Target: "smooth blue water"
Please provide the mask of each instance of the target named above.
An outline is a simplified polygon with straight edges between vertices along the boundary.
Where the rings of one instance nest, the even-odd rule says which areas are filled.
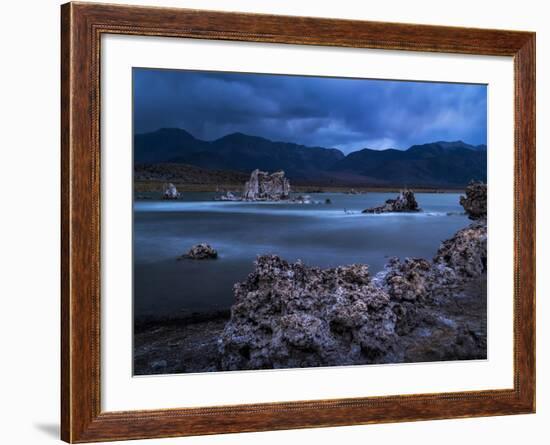
[[[258,254],[276,254],[290,261],[300,259],[307,264],[329,267],[360,262],[368,264],[373,273],[381,270],[390,256],[432,258],[441,242],[469,223],[467,217],[461,214],[447,214],[462,212],[458,194],[416,193],[417,200],[423,211],[418,213],[362,214],[360,210],[381,204],[387,199],[395,197],[395,193],[373,193],[354,195],[335,193],[310,194],[311,198],[321,204],[266,203],[213,201],[215,193],[184,193],[181,201],[144,200],[134,202],[134,310],[137,317],[145,315],[164,316],[185,312],[228,308],[233,302],[232,285],[246,278],[253,268],[253,262]],[[192,246],[201,242],[207,242],[219,252],[219,259],[210,261],[175,260]],[[333,204],[323,204],[328,197]]]

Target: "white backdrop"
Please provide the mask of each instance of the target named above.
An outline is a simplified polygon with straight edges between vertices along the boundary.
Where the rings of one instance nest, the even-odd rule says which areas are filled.
[[[4,199],[1,238],[3,316],[0,325],[2,344],[1,386],[2,402],[2,441],[11,444],[26,443],[39,444],[57,441],[59,402],[59,82],[59,2],[55,0],[29,0],[25,2],[10,2],[3,6],[2,49],[3,58],[0,73],[2,124],[3,169],[0,178]],[[549,164],[550,129],[543,124],[550,119],[550,88],[544,79],[550,76],[550,33],[547,29],[548,12],[543,9],[545,1],[524,0],[519,9],[516,1],[468,1],[445,3],[423,0],[412,2],[406,0],[365,3],[354,0],[331,2],[288,0],[189,0],[183,1],[119,0],[128,3],[302,15],[310,15],[392,21],[533,30],[538,32],[537,87],[539,195],[550,188],[550,181],[542,168]],[[549,387],[550,364],[547,352],[550,326],[544,319],[550,312],[550,307],[544,296],[549,294],[549,279],[542,274],[548,267],[549,237],[542,229],[538,233],[538,411],[537,415],[396,424],[148,441],[148,443],[203,444],[306,442],[331,443],[399,442],[430,444],[461,444],[485,439],[509,445],[527,439],[533,444],[545,443],[550,419]],[[548,217],[548,209],[538,205],[539,228]]]
[[[489,57],[357,49],[319,48],[291,45],[256,44],[114,35],[107,35],[102,40],[101,104],[102,194],[102,368],[102,409],[112,411],[302,400],[512,388],[513,384],[513,256],[513,144],[513,63],[511,57]],[[291,74],[355,77],[359,76],[387,79],[431,80],[488,84],[488,265],[488,359],[462,362],[400,364],[380,366],[354,366],[268,371],[191,374],[132,378],[132,269],[132,66]]]

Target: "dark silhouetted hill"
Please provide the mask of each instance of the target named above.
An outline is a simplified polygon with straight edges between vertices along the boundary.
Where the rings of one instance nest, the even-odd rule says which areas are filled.
[[[364,149],[345,155],[340,150],[333,148],[311,147],[285,142],[276,142],[260,137],[234,133],[212,141],[204,141],[196,138],[185,130],[171,128],[134,136],[134,163],[139,164],[184,164],[211,170],[248,173],[257,168],[268,171],[284,170],[289,178],[295,181],[306,183],[353,185],[398,185],[444,187],[463,187],[472,180],[487,181],[486,167],[487,153],[485,144],[475,146],[459,141],[450,142],[442,141],[413,146],[406,150],[387,149],[383,150]]]

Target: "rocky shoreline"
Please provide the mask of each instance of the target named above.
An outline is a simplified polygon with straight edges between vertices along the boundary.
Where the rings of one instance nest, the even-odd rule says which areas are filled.
[[[391,362],[405,363],[456,360],[486,359],[487,305],[485,275],[459,288],[455,288],[453,296],[448,293],[443,292],[434,306],[418,310],[413,314],[403,314],[402,320],[409,318],[408,322],[401,321],[398,328],[399,335],[395,347],[402,353]],[[136,322],[134,334],[134,375],[142,375],[209,372],[222,370],[222,354],[219,349],[219,340],[230,317],[229,311],[206,313],[194,319],[160,319]],[[357,365],[370,364],[374,362],[367,359],[351,363]],[[334,365],[341,365],[346,363],[334,363]],[[244,367],[240,369],[256,369]]]
[[[300,262],[290,263],[274,255],[259,256],[255,263],[255,268],[245,281],[234,285],[235,302],[229,314],[173,320],[140,321],[135,324],[134,372],[139,375],[148,374],[371,364],[482,359],[486,358],[486,296],[487,252],[486,185],[472,182],[460,202],[473,222],[442,243],[432,261],[420,258],[391,259],[382,272],[372,276],[366,264],[354,264],[328,269],[311,267]],[[413,202],[402,193],[391,204]]]
[[[136,320],[134,324],[134,363],[133,367],[134,375],[169,374],[215,371],[220,369],[221,359],[218,348],[218,340],[230,316],[229,310],[221,310],[192,314],[184,317],[170,318],[153,318]]]

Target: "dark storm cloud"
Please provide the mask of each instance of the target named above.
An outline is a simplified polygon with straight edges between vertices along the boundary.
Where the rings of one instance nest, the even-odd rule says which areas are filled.
[[[341,148],[345,153],[363,148],[407,148],[411,145],[441,140],[461,140],[473,144],[486,143],[486,86],[478,85],[309,77],[144,69],[134,69],[134,126],[136,134],[167,127],[184,128],[199,139],[212,140],[230,133],[238,132],[265,137],[272,140],[293,142],[306,145]]]

